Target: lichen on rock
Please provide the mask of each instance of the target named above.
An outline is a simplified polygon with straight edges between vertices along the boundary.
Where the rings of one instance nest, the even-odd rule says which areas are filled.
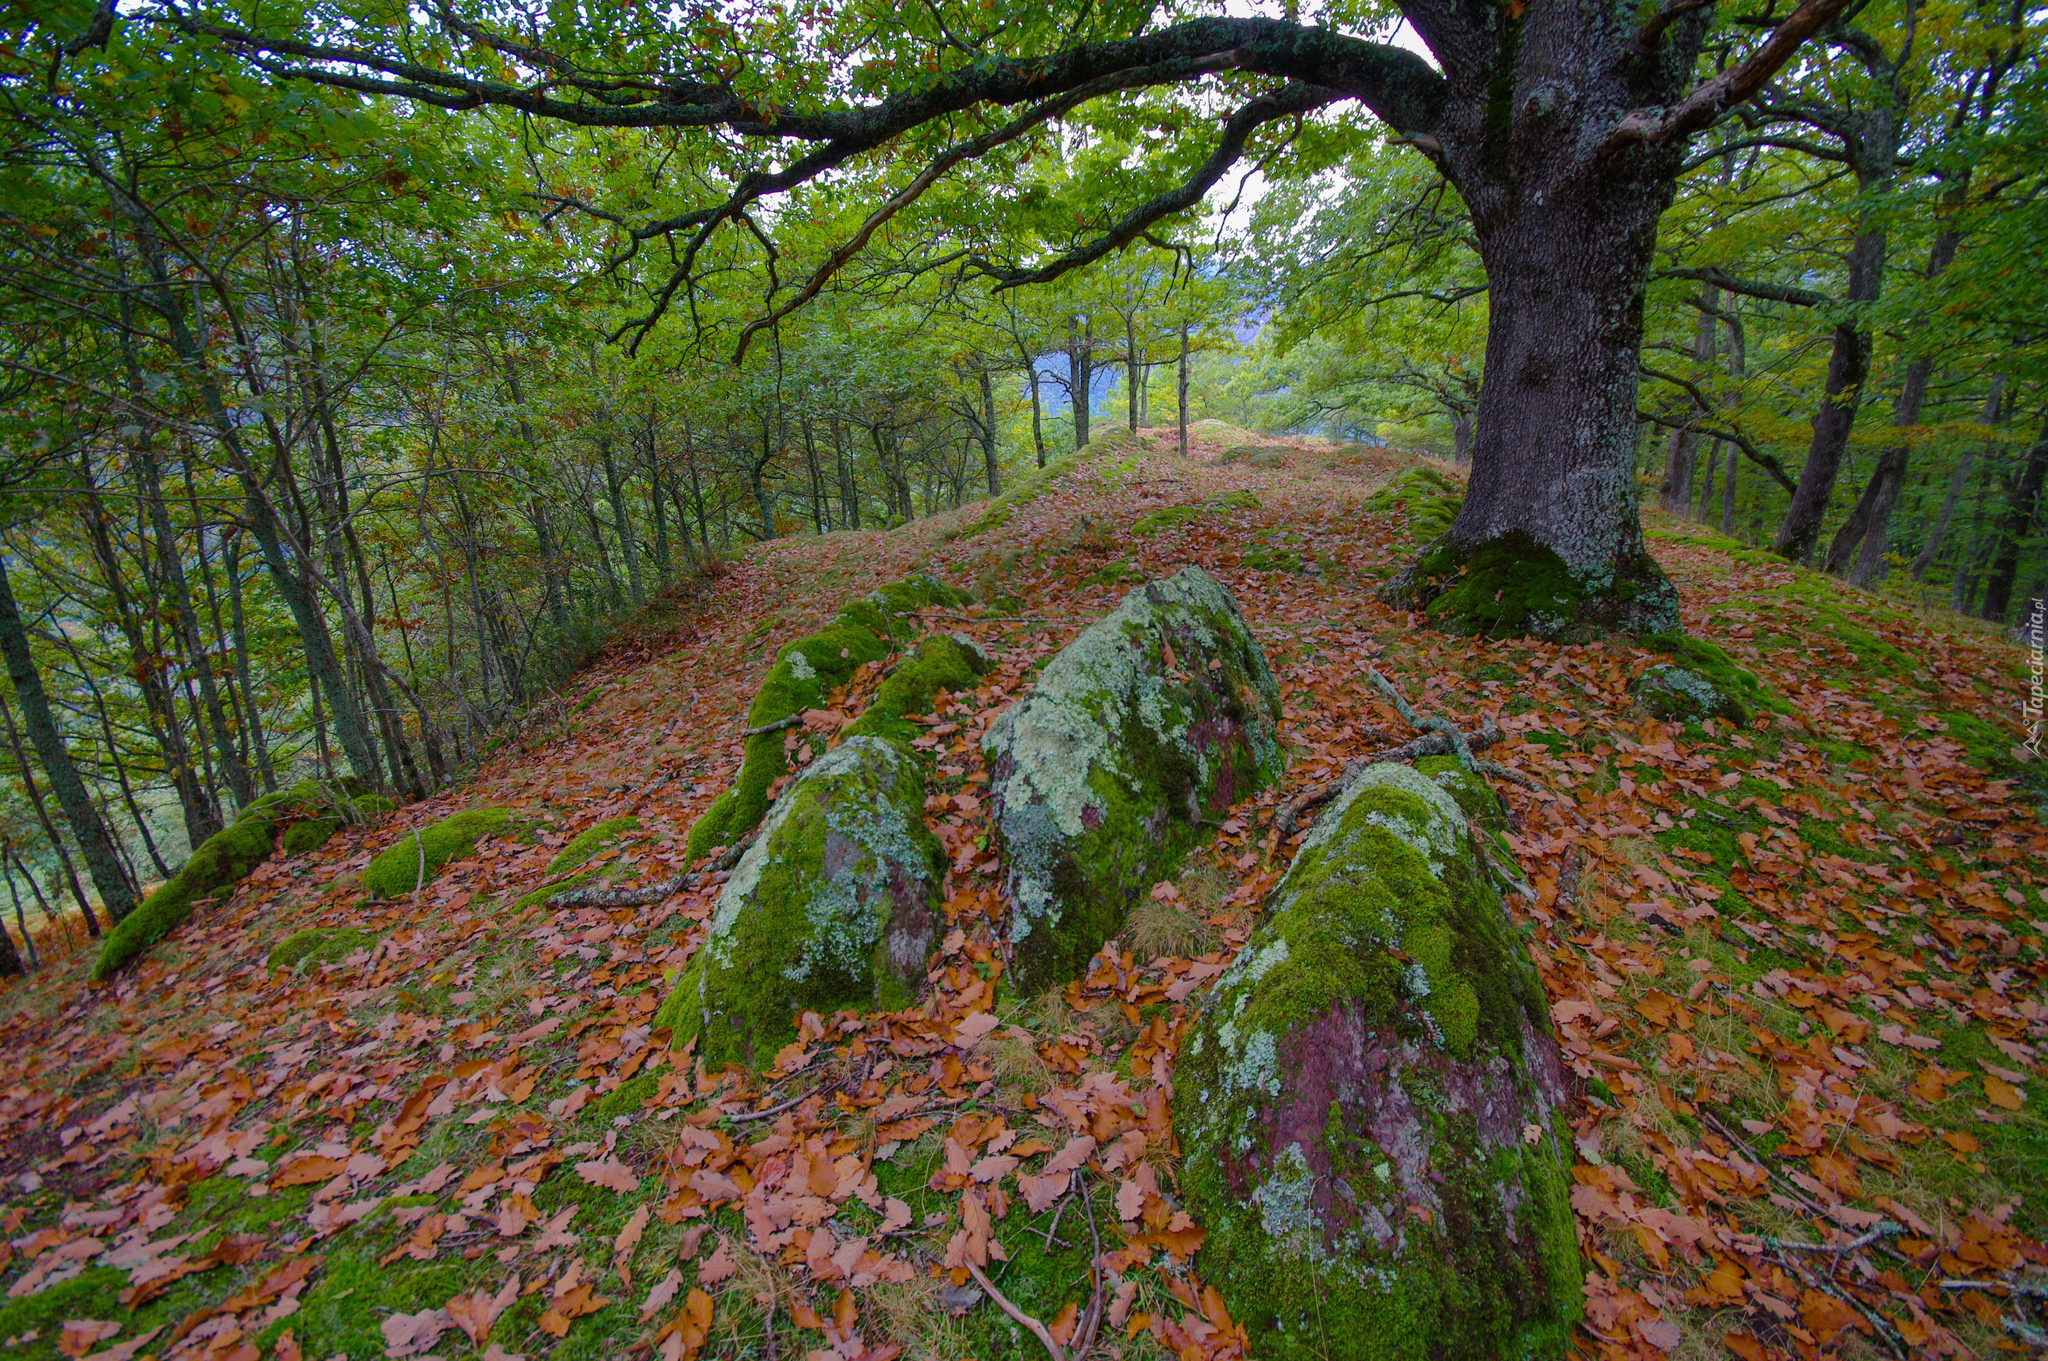
[[[1012,978],[1028,991],[1078,977],[1102,942],[1118,931],[1131,904],[1174,867],[1201,834],[1201,824],[1280,777],[1282,761],[1276,735],[1280,699],[1264,656],[1227,591],[1208,573],[1192,567],[1132,591],[1110,614],[1077,637],[1042,670],[1034,693],[1002,714],[983,741],[991,766],[993,824],[1004,854]]]
[[[801,1011],[894,1010],[910,1005],[919,990],[942,920],[939,899],[945,856],[921,818],[925,787],[921,762],[904,744],[873,734],[852,736],[805,768],[771,808],[756,841],[737,864],[714,909],[706,938],[676,981],[654,1024],[669,1027],[678,1048],[694,1036],[706,1063],[763,1066],[796,1034],[795,1018]]]
[[[758,729],[819,706],[832,690],[846,683],[861,664],[883,659],[917,633],[918,625],[905,617],[920,610],[967,604],[968,594],[926,575],[887,584],[844,606],[821,631],[783,646],[747,711],[747,727]],[[732,788],[720,795],[689,830],[688,851],[694,857],[708,854],[716,846],[733,844],[759,824],[769,805],[769,790],[776,779],[792,770],[781,730],[759,733],[746,740],[741,771]]]
[[[1498,809],[1483,785],[1451,791],[1460,778],[1389,764],[1369,768],[1325,811],[1299,851],[1266,919],[1215,986],[1176,1065],[1175,1124],[1185,1151],[1181,1184],[1189,1209],[1208,1230],[1199,1265],[1252,1336],[1255,1354],[1283,1357],[1549,1356],[1562,1352],[1577,1315],[1582,1284],[1568,1190],[1567,1090],[1538,978],[1515,937],[1471,833]]]

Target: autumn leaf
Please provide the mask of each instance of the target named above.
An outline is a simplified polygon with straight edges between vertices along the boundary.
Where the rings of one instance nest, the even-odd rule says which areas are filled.
[[[452,1298],[444,1308],[450,1320],[465,1333],[475,1346],[483,1346],[494,1323],[518,1296],[521,1281],[519,1275],[513,1274],[494,1296],[480,1290]]]
[[[578,1175],[591,1184],[622,1193],[630,1192],[638,1186],[638,1177],[630,1167],[613,1156],[601,1159],[576,1163],[575,1170]]]
[[[455,1325],[447,1313],[440,1309],[428,1309],[414,1314],[394,1313],[384,1319],[379,1327],[386,1344],[384,1355],[388,1358],[410,1357],[424,1352],[446,1331]]]
[[[2024,1094],[2020,1089],[1994,1075],[1986,1074],[1983,1079],[1987,1097],[1992,1104],[2000,1108],[2011,1111],[2019,1111],[2024,1103]]]

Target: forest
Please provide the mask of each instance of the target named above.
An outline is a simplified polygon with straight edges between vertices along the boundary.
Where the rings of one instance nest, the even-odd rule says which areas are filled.
[[[1329,4],[811,0],[608,5],[507,0],[11,0],[0,33],[0,729],[0,1029],[23,1062],[0,1096],[0,1350],[72,1357],[520,1356],[829,1357],[1963,1356],[2048,1349],[2048,768],[2040,752],[2048,567],[2048,14],[1988,0],[1329,0]],[[1342,1067],[1392,1061],[1428,1070],[1430,1118],[1396,1129],[1401,1081]]]

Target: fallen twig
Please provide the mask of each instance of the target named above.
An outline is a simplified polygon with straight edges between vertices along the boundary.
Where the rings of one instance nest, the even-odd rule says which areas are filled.
[[[1014,1320],[1029,1331],[1045,1348],[1052,1361],[1067,1361],[1067,1355],[1044,1324],[1023,1311],[1005,1296],[986,1275],[970,1260],[963,1258],[962,1263],[967,1271],[993,1302]]]
[[[763,725],[743,729],[742,737],[750,737],[767,734],[804,723],[801,713],[790,715]]]
[[[1338,777],[1299,796],[1281,810],[1274,823],[1283,837],[1293,834],[1300,817],[1337,797],[1369,766],[1391,762],[1408,763],[1430,756],[1454,754],[1455,748],[1450,737],[1440,732],[1431,731],[1408,742],[1375,752],[1347,763]],[[1469,749],[1484,749],[1499,741],[1502,733],[1489,721],[1467,739]]]

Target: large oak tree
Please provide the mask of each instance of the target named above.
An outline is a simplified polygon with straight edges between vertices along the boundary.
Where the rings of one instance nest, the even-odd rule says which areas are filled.
[[[1853,0],[1805,0],[1782,18],[1747,16],[1756,39],[1705,80],[1698,74],[1714,1],[1399,0],[1399,9],[1437,60],[1327,27],[1267,18],[1179,17],[1171,7],[1092,5],[995,21],[981,5],[850,3],[836,8],[590,7],[444,0],[431,12],[379,0],[306,8],[258,0],[193,5],[153,0],[122,21],[159,23],[281,86],[302,81],[452,110],[495,108],[527,116],[528,126],[658,130],[678,138],[698,201],[639,219],[562,192],[555,204],[613,214],[629,256],[651,243],[666,248],[642,328],[732,260],[729,239],[757,242],[771,289],[742,343],[816,294],[894,217],[959,168],[1035,138],[1091,101],[1160,89],[1183,89],[1190,108],[1232,97],[1213,134],[1195,117],[1183,126],[1207,153],[1181,183],[1130,205],[1099,233],[1044,258],[1008,262],[975,250],[935,248],[948,263],[1013,286],[1048,280],[1134,242],[1197,203],[1270,129],[1348,102],[1360,103],[1446,176],[1469,207],[1489,282],[1490,321],[1468,493],[1447,542],[1427,557],[1416,600],[1463,572],[1463,598],[1489,599],[1532,579],[1565,584],[1571,608],[1519,624],[1660,630],[1677,626],[1676,596],[1644,549],[1636,505],[1637,375],[1646,270],[1689,138],[1755,96],[1809,36],[1837,19]],[[777,275],[778,199],[813,183],[863,186],[874,207],[836,247],[785,280]]]

